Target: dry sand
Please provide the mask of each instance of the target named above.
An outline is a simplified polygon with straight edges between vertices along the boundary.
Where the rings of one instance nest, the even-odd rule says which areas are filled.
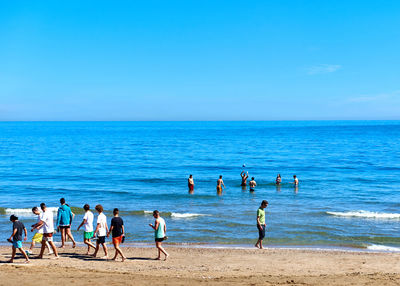
[[[400,253],[377,253],[334,251],[271,249],[264,250],[250,249],[230,249],[180,248],[166,246],[171,256],[167,261],[155,261],[156,252],[155,248],[123,248],[128,259],[125,263],[108,260],[97,259],[84,255],[85,249],[81,247],[75,249],[67,248],[60,253],[60,260],[51,260],[52,256],[46,256],[42,260],[32,259],[30,264],[22,264],[23,260],[20,255],[13,265],[5,263],[10,257],[10,247],[0,247],[0,285],[138,285],[201,285],[205,284],[216,285],[400,285]],[[110,247],[110,254],[114,255],[114,249]]]

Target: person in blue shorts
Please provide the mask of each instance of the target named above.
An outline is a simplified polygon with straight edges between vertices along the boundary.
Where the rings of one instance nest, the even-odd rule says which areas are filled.
[[[22,235],[24,231],[24,241],[28,240],[27,239],[27,230],[22,222],[21,223],[15,215],[10,215],[10,220],[13,224],[13,231],[8,241],[12,243],[12,255],[10,261],[9,259],[9,263],[13,263],[16,253],[16,249],[17,249],[22,253],[26,260],[25,263],[29,263],[30,261],[28,255],[27,255],[22,247]]]

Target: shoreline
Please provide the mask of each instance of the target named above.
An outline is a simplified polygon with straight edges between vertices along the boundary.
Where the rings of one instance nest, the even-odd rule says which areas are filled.
[[[303,250],[323,252],[341,252],[364,253],[400,253],[400,247],[381,245],[370,245],[372,246],[377,246],[372,248],[362,247],[353,247],[329,245],[264,245],[264,250]],[[174,248],[197,249],[221,249],[230,250],[228,249],[237,250],[257,250],[254,245],[246,244],[215,244],[211,243],[207,244],[199,243],[166,243],[162,244],[166,247]],[[140,242],[126,242],[120,245],[121,248],[153,248],[155,243]],[[0,242],[0,248],[9,246],[11,248],[11,244],[7,242]],[[25,250],[29,247],[31,241],[22,242]],[[76,242],[78,247],[85,247],[84,242]],[[111,240],[106,242],[107,247],[113,247]],[[62,243],[58,241],[54,241],[57,247]],[[35,248],[39,248],[40,244],[36,242]],[[70,242],[66,242],[67,249]]]
[[[380,253],[333,251],[329,252],[303,249],[267,249],[263,250],[251,249],[219,249],[170,247],[166,244],[166,250],[171,254],[167,261],[155,261],[156,251],[155,247],[151,248],[125,247],[123,250],[128,259],[124,262],[95,258],[84,255],[86,248],[80,247],[63,249],[59,259],[55,260],[49,255],[45,255],[44,259],[38,259],[32,258],[30,264],[22,264],[23,260],[20,254],[13,264],[4,263],[11,255],[11,247],[0,246],[0,285],[36,285],[39,279],[43,285],[52,285],[56,281],[60,281],[64,285],[92,285],[96,283],[111,285],[185,285],[189,284],[197,286],[206,284],[215,285],[279,285],[397,285],[400,278],[400,253]],[[114,249],[109,246],[109,258],[114,254]],[[37,254],[39,249],[35,248],[33,253]]]

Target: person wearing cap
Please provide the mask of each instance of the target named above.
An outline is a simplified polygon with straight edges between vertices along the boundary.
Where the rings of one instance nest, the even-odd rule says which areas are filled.
[[[257,211],[257,226],[259,233],[259,237],[257,242],[255,245],[255,247],[262,249],[263,249],[262,242],[265,236],[266,225],[265,220],[265,210],[264,210],[268,205],[268,201],[264,200],[263,200],[261,204],[261,205]]]
[[[27,239],[27,230],[22,222],[21,223],[15,215],[10,215],[10,220],[13,224],[13,231],[8,241],[12,243],[12,255],[10,260],[8,261],[13,264],[16,253],[16,249],[17,249],[22,253],[26,260],[25,263],[29,263],[30,261],[28,256],[24,250],[22,246],[22,235],[24,231],[24,241],[28,240]]]

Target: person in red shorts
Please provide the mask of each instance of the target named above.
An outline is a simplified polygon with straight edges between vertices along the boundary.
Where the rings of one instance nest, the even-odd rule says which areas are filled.
[[[123,239],[125,235],[124,226],[122,218],[119,217],[119,212],[118,208],[116,208],[112,211],[114,216],[111,221],[111,226],[109,231],[107,235],[109,237],[110,233],[112,233],[112,240],[115,250],[115,254],[113,258],[114,262],[117,258],[118,254],[120,254],[122,258],[122,262],[124,262],[126,258],[121,249],[119,246],[123,241]]]

